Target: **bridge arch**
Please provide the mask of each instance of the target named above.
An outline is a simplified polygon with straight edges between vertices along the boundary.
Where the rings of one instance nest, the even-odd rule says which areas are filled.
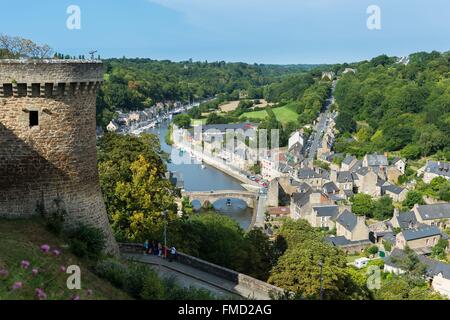
[[[190,201],[199,201],[202,208],[207,201],[212,204],[219,200],[224,199],[236,199],[241,200],[245,202],[249,208],[255,208],[257,204],[258,194],[254,192],[234,190],[220,190],[222,191],[217,191],[203,192],[205,191],[197,192],[183,192],[182,195],[184,197],[188,197]]]

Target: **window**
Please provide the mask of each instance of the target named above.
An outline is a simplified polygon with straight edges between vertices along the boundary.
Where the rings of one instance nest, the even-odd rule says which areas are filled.
[[[29,114],[29,119],[30,127],[38,126],[39,124],[39,122],[38,111],[30,111]]]

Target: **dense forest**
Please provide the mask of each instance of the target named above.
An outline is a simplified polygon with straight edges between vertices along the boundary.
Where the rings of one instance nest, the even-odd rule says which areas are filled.
[[[357,74],[350,73],[343,75],[337,86],[335,95],[340,112],[336,127],[343,133],[336,146],[337,150],[361,156],[369,152],[399,151],[400,155],[409,159],[415,159],[425,156],[434,155],[439,158],[450,160],[450,53],[431,52],[431,53],[420,52],[411,55],[408,64],[397,63],[397,59],[383,55],[367,61],[356,64]]]
[[[297,73],[311,69],[314,66],[304,65],[288,65],[284,66],[218,62],[200,62],[186,61],[182,62],[160,61],[148,59],[105,59],[106,69],[105,83],[98,96],[97,107],[98,123],[104,126],[112,118],[115,111],[120,110],[137,110],[151,106],[158,102],[177,101],[185,102],[214,97],[218,94],[226,95],[230,98],[238,99],[241,92],[245,91],[250,98],[262,98],[262,87],[271,83],[282,80],[286,75]]]

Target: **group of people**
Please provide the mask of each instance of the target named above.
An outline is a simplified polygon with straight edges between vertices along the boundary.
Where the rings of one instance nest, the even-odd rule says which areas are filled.
[[[144,253],[145,254],[153,255],[166,258],[167,257],[162,245],[161,242],[155,241],[150,242],[149,240],[146,240],[143,245]],[[169,253],[168,257],[170,262],[172,262],[175,258],[176,260],[176,249],[175,247],[171,247],[169,251]]]

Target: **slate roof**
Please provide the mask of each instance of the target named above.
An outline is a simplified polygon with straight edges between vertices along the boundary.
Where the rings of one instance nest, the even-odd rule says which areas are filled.
[[[450,177],[450,163],[438,161],[428,161],[426,166],[425,167],[425,172],[429,172],[432,173],[442,176]]]
[[[339,213],[339,207],[336,205],[330,205],[326,206],[313,206],[313,210],[314,210],[317,212],[317,216],[320,217],[334,217],[338,215]]]
[[[342,183],[353,182],[353,178],[352,174],[348,171],[342,171],[337,173],[337,181],[338,183]]]
[[[427,227],[422,227],[414,229],[407,229],[402,231],[402,233],[406,241],[416,240],[419,239],[440,235],[441,233],[440,229],[434,226],[425,226]]]
[[[303,168],[298,171],[298,178],[301,179],[302,179],[321,178],[322,176],[318,173],[312,169],[308,168]]]
[[[417,210],[423,220],[445,219],[449,219],[450,217],[450,203],[443,203],[441,204],[421,205],[417,207]]]
[[[392,185],[384,186],[381,188],[385,191],[389,191],[390,192],[398,195],[402,193],[405,189],[401,187],[394,185],[390,184]]]
[[[408,212],[404,212],[400,213],[399,214],[397,217],[393,217],[398,220],[397,221],[401,229],[408,229],[417,224],[417,220],[415,215],[414,212],[410,212],[412,211]]]
[[[351,231],[356,227],[357,223],[357,218],[355,214],[347,210],[344,210],[337,218],[337,222],[343,226],[346,230]]]
[[[433,277],[440,274],[446,279],[450,279],[450,264],[431,259],[427,257],[418,255],[418,259],[426,266],[426,276]],[[406,255],[404,251],[395,247],[390,256],[385,258],[385,264],[393,267],[400,268],[399,263],[396,259],[402,259]]]
[[[334,193],[339,191],[339,189],[334,182],[328,182],[323,185],[323,189],[324,189],[326,193]]]
[[[355,163],[352,167],[351,166],[349,170],[352,172],[354,172],[362,167],[362,165],[363,161],[361,160],[359,160],[356,162]]]
[[[308,203],[309,199],[310,194],[311,196],[312,191],[310,188],[308,191],[301,193],[293,193],[292,196],[292,201],[299,207],[301,207]]]
[[[356,161],[356,157],[350,155],[346,157],[345,157],[342,162],[342,163],[346,165],[350,165],[355,159]]]
[[[388,166],[388,162],[387,157],[383,155],[374,154],[370,154],[368,155],[367,156],[367,162],[368,166]]]
[[[352,241],[347,239],[343,236],[337,236],[333,237],[327,237],[323,240],[333,245],[334,246],[344,246],[352,244],[368,244],[372,243],[368,240],[364,240]]]

